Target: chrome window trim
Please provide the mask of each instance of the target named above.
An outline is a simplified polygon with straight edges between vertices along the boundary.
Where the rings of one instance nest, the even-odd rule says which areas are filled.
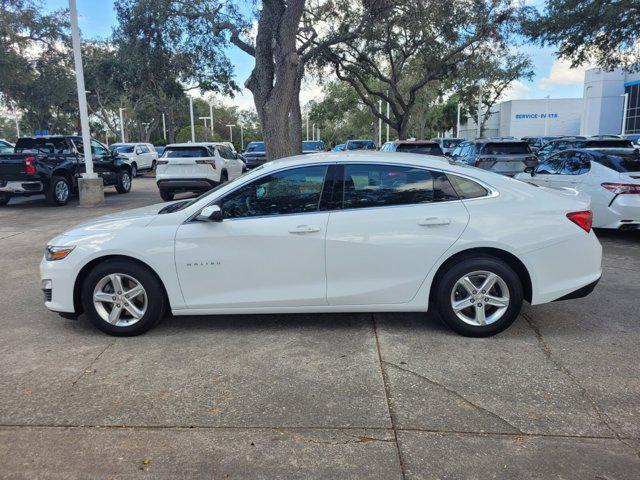
[[[416,205],[423,205],[435,203],[439,204],[443,203],[475,201],[488,198],[494,198],[499,196],[499,192],[494,188],[483,181],[471,175],[464,173],[456,172],[441,168],[410,164],[391,162],[354,160],[347,162],[340,161],[328,162],[322,162],[288,166],[266,172],[261,175],[244,182],[208,203],[198,210],[184,221],[184,224],[193,222],[203,209],[214,204],[220,200],[251,182],[256,181],[272,174],[298,168],[303,168],[311,166],[354,165],[365,165],[370,164],[390,166],[396,166],[422,169],[446,174],[455,175],[475,182],[479,184],[487,190],[488,194],[484,196],[467,199],[462,199],[450,200],[439,202],[429,202],[410,204],[382,206],[359,208],[344,208],[328,210],[319,210],[307,212],[284,214],[278,214],[224,219],[223,221],[230,221],[247,220],[261,218],[269,218],[277,216],[287,216],[306,215],[320,213],[327,213],[343,211],[364,210],[405,207]],[[326,173],[323,182],[323,187],[326,180]]]

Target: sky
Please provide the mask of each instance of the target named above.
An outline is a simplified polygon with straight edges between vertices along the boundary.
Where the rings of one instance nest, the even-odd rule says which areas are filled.
[[[505,96],[504,100],[528,98],[582,98],[584,73],[586,67],[572,70],[568,63],[556,59],[554,48],[542,48],[532,44],[518,49],[530,56],[533,62],[535,75],[531,81],[517,81]],[[108,37],[117,22],[112,0],[77,0],[80,27],[82,38],[92,39]],[[252,58],[235,47],[229,47],[228,55],[236,69],[236,80],[242,87],[252,68]],[[321,95],[321,88],[312,81],[307,81],[301,92],[301,100],[302,104]],[[244,90],[233,99],[223,99],[225,103],[238,105],[242,108],[253,107],[252,95]],[[44,7],[49,10],[68,8],[68,0],[44,0]],[[539,4],[540,0],[529,0],[529,3]]]

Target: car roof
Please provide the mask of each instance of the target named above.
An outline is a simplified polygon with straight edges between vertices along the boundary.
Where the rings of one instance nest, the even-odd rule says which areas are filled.
[[[188,142],[186,143],[177,143],[169,144],[164,148],[173,147],[195,147],[218,146],[227,146],[222,142]]]
[[[490,138],[486,139],[479,139],[473,140],[470,142],[481,143],[526,143],[526,141],[522,140],[515,139],[499,138],[491,139],[493,138]]]
[[[394,140],[387,143],[392,143],[397,145],[404,144],[425,145],[439,145],[437,141],[433,140],[424,140],[409,139],[405,140]]]

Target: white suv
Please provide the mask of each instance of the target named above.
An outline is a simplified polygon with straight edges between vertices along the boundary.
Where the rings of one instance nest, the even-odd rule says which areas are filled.
[[[110,146],[110,150],[117,152],[120,156],[126,158],[125,162],[128,163],[131,167],[132,176],[136,177],[139,172],[155,170],[158,158],[158,154],[152,144],[146,143],[115,143]]]
[[[234,179],[241,175],[245,169],[245,165],[229,147],[221,143],[184,143],[182,144],[171,144],[166,147],[161,158],[157,163],[156,180],[162,199],[166,201],[172,200],[176,193],[185,192],[201,193],[227,181]]]

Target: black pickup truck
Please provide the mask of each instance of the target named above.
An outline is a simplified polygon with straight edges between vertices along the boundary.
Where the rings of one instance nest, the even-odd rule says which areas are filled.
[[[21,137],[15,144],[14,152],[0,154],[0,206],[7,205],[13,196],[24,196],[44,194],[49,204],[56,206],[66,205],[71,195],[78,192],[78,179],[85,171],[82,138],[78,136],[69,136],[55,135],[53,136]],[[130,192],[132,180],[130,167],[123,159],[99,142],[92,139],[91,146],[94,170],[103,180],[104,186],[115,186],[118,193]]]

